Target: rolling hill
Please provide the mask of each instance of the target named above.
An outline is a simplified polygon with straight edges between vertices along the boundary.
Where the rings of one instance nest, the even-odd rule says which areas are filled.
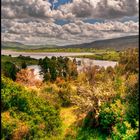
[[[86,43],[77,45],[70,45],[64,47],[66,48],[88,48],[103,49],[109,49],[107,48],[111,49],[120,50],[128,48],[137,48],[139,45],[139,35],[134,35],[136,36],[130,36],[117,38],[104,40],[95,41],[90,43]]]
[[[21,50],[26,49],[37,49],[58,48],[87,48],[104,49],[109,49],[122,50],[128,48],[138,48],[139,44],[139,35],[135,35],[133,36],[129,36],[117,38],[104,40],[100,40],[89,43],[78,44],[72,45],[63,46],[49,45],[26,45],[16,42],[2,42],[2,49],[23,49]]]

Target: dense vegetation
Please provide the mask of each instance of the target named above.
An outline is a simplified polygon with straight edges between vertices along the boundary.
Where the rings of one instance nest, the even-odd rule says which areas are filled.
[[[137,49],[129,49],[120,53],[119,54],[118,65],[114,68],[110,67],[106,68],[96,66],[84,68],[83,72],[77,74],[75,62],[63,57],[56,57],[40,59],[38,64],[42,67],[42,71],[45,73],[44,77],[44,81],[39,84],[39,86],[35,84],[34,75],[30,77],[28,76],[29,70],[20,68],[16,75],[16,83],[2,75],[2,86],[1,84],[2,92],[2,139],[34,139],[67,140],[95,140],[93,139],[108,140],[110,139],[115,140],[138,140],[139,112],[138,104],[139,100],[139,87],[138,76],[139,72],[138,51]],[[72,70],[76,73],[74,76]]]
[[[31,47],[31,50],[29,46],[28,48],[23,47],[25,48],[20,48],[20,50],[17,46],[17,48],[4,48],[2,49],[7,50],[5,49],[19,52],[70,52],[74,53],[75,51],[75,53],[80,52],[85,52],[83,53],[87,52],[91,52],[96,53],[97,51],[97,53],[109,51],[116,51],[113,49],[102,49],[88,48],[50,48],[52,47],[48,48],[47,47],[45,48],[36,48],[32,49]]]
[[[67,79],[71,80],[69,79],[74,79],[76,78],[78,74],[77,70],[76,59],[72,59],[74,60],[72,62],[69,58],[65,57],[67,58],[60,57],[62,56],[56,58],[56,57],[53,56],[51,59],[47,57],[44,58],[39,60],[39,64],[42,68],[42,72],[44,73],[44,79],[45,81],[49,80],[54,81],[58,78],[63,78]]]
[[[12,80],[16,80],[16,75],[18,71],[22,68],[26,68],[28,64],[29,65],[33,65],[38,64],[38,60],[37,60],[33,58],[30,58],[28,55],[27,57],[20,55],[17,57],[12,57],[11,55],[7,56],[6,55],[2,55],[1,58],[1,66],[2,74],[3,74],[7,77],[11,78]]]
[[[59,116],[59,110],[55,108],[55,107],[48,103],[48,101],[44,99],[37,95],[37,92],[33,91],[29,91],[19,85],[8,79],[4,77],[2,77],[1,90],[1,96],[2,104],[1,102],[2,107],[1,108],[2,122],[1,139],[33,139],[44,138],[51,135],[56,135],[59,131],[59,127],[61,123]]]
[[[3,67],[3,63],[8,61],[13,63],[19,67],[23,64],[21,63],[26,63],[28,65],[33,65],[38,64],[38,60],[33,58],[30,58],[30,56],[24,56],[20,55],[17,57],[12,57],[11,55],[7,56],[6,55],[2,55],[1,58],[1,62]]]

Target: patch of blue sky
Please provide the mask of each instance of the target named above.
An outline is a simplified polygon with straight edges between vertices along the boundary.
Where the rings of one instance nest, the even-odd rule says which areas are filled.
[[[82,22],[93,24],[99,22],[97,23],[101,23],[105,21],[101,19],[85,19],[81,21],[84,21]],[[55,20],[55,23],[59,25],[63,25],[66,24],[74,22],[69,20],[63,19],[59,19]]]
[[[57,0],[57,2],[53,2],[56,0],[49,0],[49,1],[53,6],[54,9],[56,9],[60,6],[64,4],[72,2],[72,0]]]
[[[99,23],[104,22],[104,20],[102,19],[94,19],[90,18],[92,19],[84,19],[83,22],[93,24],[98,22]]]
[[[55,23],[59,25],[62,25],[70,23],[70,21],[69,20],[65,20],[61,19],[60,20],[58,19],[54,21],[56,22]]]
[[[120,19],[117,21],[124,22],[128,21],[133,20],[131,21],[138,22],[139,21],[139,17],[137,16],[132,16],[130,17],[125,17],[121,19]]]

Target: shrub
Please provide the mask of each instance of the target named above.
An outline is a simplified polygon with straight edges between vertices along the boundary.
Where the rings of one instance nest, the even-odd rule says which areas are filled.
[[[138,73],[139,71],[139,61],[138,61],[139,59],[138,50],[134,49],[129,49],[121,53],[120,54],[119,65],[118,65],[120,68],[121,74],[126,74],[126,72],[129,73]]]
[[[25,86],[33,86],[40,87],[40,86],[42,83],[39,79],[38,80],[35,74],[34,75],[34,70],[32,69],[21,69],[16,75],[16,82],[17,82]]]
[[[64,107],[72,105],[72,98],[75,94],[77,90],[74,88],[76,87],[74,87],[70,84],[63,84],[66,86],[61,87],[58,93],[62,106],[64,106]]]
[[[23,135],[19,136],[22,140],[25,136],[27,140],[28,139],[35,139],[44,138],[45,136],[56,135],[60,130],[61,122],[59,116],[59,110],[57,110],[50,104],[44,99],[38,96],[36,92],[29,92],[22,87],[17,84],[6,78],[2,77],[1,93],[2,101],[2,131],[1,129],[2,135],[2,139],[13,139],[13,136],[17,136],[23,128],[25,132]],[[7,115],[7,120],[6,117],[5,117]],[[20,125],[23,124],[25,125]]]
[[[128,140],[138,140],[138,125],[136,129],[134,129],[130,126],[132,125],[126,121],[123,122],[121,123],[122,122],[117,123],[113,128],[113,130],[112,135],[111,135],[113,140],[117,139]]]
[[[121,102],[120,100],[117,100],[113,103],[109,104],[107,103],[101,106],[101,109],[99,113],[99,123],[103,129],[107,131],[107,132],[111,132],[113,126],[118,122],[122,121],[124,119],[125,107]]]
[[[134,74],[133,75],[129,75],[128,79],[127,77],[126,86],[127,86],[126,91],[125,98],[127,101],[127,119],[131,124],[134,129],[136,126],[135,120],[138,121],[139,119],[139,86],[138,79],[138,75]]]

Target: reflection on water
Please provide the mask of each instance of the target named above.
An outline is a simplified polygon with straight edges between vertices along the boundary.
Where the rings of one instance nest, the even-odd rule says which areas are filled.
[[[115,67],[118,62],[110,61],[100,60],[96,60],[85,58],[76,58],[76,60],[81,62],[81,65],[78,65],[77,69],[78,67],[78,70],[80,70],[84,67],[98,65],[98,66],[106,68],[110,66],[113,67]]]
[[[41,67],[38,65],[31,65],[26,67],[29,69],[34,69],[34,73],[36,78],[37,79],[42,81],[43,79],[43,74],[41,74]]]

